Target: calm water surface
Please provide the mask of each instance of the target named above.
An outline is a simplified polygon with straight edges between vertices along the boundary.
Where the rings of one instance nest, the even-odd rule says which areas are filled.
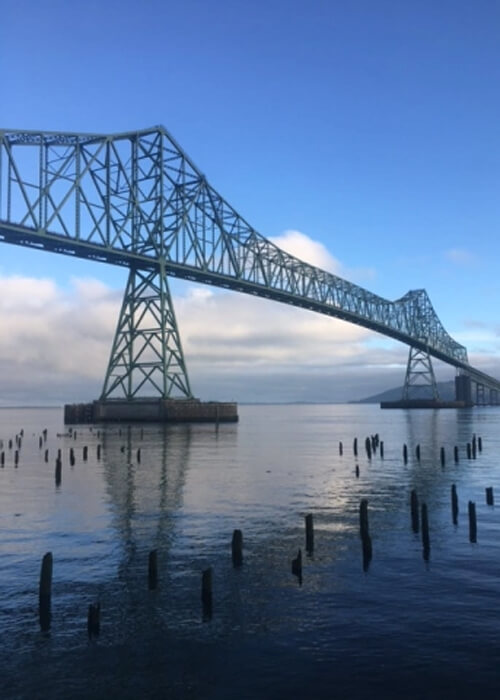
[[[466,697],[487,690],[500,698],[500,512],[485,502],[485,487],[493,486],[500,499],[500,410],[382,411],[376,406],[334,405],[330,406],[241,406],[238,425],[146,426],[141,440],[141,426],[78,426],[76,439],[64,435],[61,410],[0,409],[0,434],[7,457],[0,474],[0,698],[286,698],[302,695],[313,698],[423,698]],[[54,558],[51,632],[41,633],[38,622],[38,585],[41,557],[50,550]],[[423,559],[421,538],[411,530],[409,500],[412,488],[428,506],[431,544],[429,561]],[[316,548],[310,557],[304,553],[302,586],[291,572],[291,560],[304,545],[304,514],[314,514]],[[359,531],[359,502],[367,497],[374,558],[364,572]],[[204,620],[200,597],[201,571],[213,566],[213,617]],[[98,639],[87,640],[87,605],[101,602],[101,633]],[[244,564],[239,570],[232,567],[230,541],[235,527],[244,531]],[[158,549],[159,587],[154,591],[147,590],[148,551]],[[364,448],[365,436],[377,433],[384,442],[384,459],[377,453],[369,461]],[[469,543],[467,501],[477,503],[477,544]],[[482,438],[483,449],[474,460],[466,460],[466,445],[474,433]],[[458,525],[451,523],[450,486],[457,486],[460,510]],[[7,442],[24,428],[18,468]],[[62,449],[62,485],[54,485],[55,456]],[[48,428],[47,444],[39,450],[41,429]],[[403,464],[402,443],[408,443],[409,463]],[[460,463],[453,463],[453,445],[460,447]],[[77,464],[69,466],[69,448],[74,447]],[[446,448],[446,466],[440,464],[440,447]],[[358,437],[358,459],[353,456],[353,438]],[[415,459],[415,445],[421,444],[421,462]],[[81,458],[85,444],[90,452],[87,462]],[[102,444],[101,460],[96,457],[98,443]]]

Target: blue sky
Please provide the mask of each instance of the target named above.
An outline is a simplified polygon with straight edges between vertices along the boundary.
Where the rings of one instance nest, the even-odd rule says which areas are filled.
[[[500,322],[497,300],[499,295],[500,151],[500,2],[361,0],[351,2],[260,0],[250,3],[236,0],[123,2],[3,0],[0,30],[0,66],[2,77],[1,126],[7,128],[110,132],[133,130],[162,122],[220,192],[262,234],[276,239],[292,229],[321,244],[356,281],[386,298],[399,298],[409,289],[425,287],[446,328],[467,347],[475,363],[500,374]],[[125,284],[122,271],[3,246],[0,275],[52,279],[61,293],[71,293],[74,278],[96,278],[113,290]],[[367,339],[366,343],[394,349],[395,345]],[[192,291],[175,287],[180,296]]]

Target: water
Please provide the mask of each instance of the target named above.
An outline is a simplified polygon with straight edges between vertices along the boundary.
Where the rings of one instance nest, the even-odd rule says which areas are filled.
[[[97,428],[78,426],[76,440],[65,435],[59,410],[0,410],[0,437],[5,443],[25,428],[18,468],[14,466],[14,449],[6,451],[6,464],[0,471],[0,698],[281,698],[303,695],[316,698],[414,698],[469,697],[472,692],[500,692],[499,664],[500,518],[497,508],[485,505],[485,488],[492,485],[500,498],[500,410],[382,411],[376,406],[241,406],[239,425],[155,426],[141,426]],[[51,632],[41,633],[38,622],[38,580],[42,555],[51,550],[54,560]],[[411,531],[409,501],[411,488],[428,504],[431,546],[429,561],[423,559],[420,536]],[[291,572],[291,560],[304,545],[304,514],[314,514],[316,548],[310,557],[304,553],[302,586]],[[364,572],[359,531],[359,502],[367,497],[374,558]],[[213,619],[204,619],[200,597],[201,571],[213,566]],[[230,540],[235,527],[244,531],[244,564],[240,570],[232,567]],[[101,633],[98,639],[87,640],[87,605],[101,602]],[[148,591],[147,570],[148,552],[158,549],[159,587]],[[377,433],[384,442],[384,460],[377,452],[369,462],[364,449],[364,437]],[[478,525],[477,544],[469,543],[467,501],[476,502]],[[460,508],[458,526],[451,523],[450,484],[456,483]],[[483,450],[467,461],[465,447],[474,433],[482,437]],[[54,485],[54,463],[58,447],[63,453],[62,484]],[[47,444],[40,451],[38,441],[42,428],[48,428]],[[409,464],[403,465],[402,443],[408,443]],[[460,463],[453,462],[453,445],[460,446]],[[76,466],[69,466],[69,448],[75,449]],[[446,465],[440,466],[440,446],[446,449]],[[353,437],[358,437],[358,460],[353,457]],[[82,461],[82,446],[89,445],[89,460]],[[421,463],[415,460],[415,446],[421,444]],[[97,443],[102,443],[101,461],[96,460]],[[44,462],[44,448],[49,448],[49,463]]]

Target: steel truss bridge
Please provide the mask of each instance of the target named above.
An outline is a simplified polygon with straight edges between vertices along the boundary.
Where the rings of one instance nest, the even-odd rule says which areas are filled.
[[[466,348],[455,341],[444,329],[425,290],[414,290],[392,302],[286,253],[256,231],[220,196],[164,127],[159,127],[119,134],[93,134],[0,130],[0,241],[126,267],[129,273],[101,398],[188,397],[192,395],[168,283],[169,276],[212,285],[289,304],[354,323],[409,345],[410,349],[405,385],[405,397],[423,389],[437,395],[431,356],[452,365],[476,385],[476,401],[498,403],[500,382],[469,365]]]

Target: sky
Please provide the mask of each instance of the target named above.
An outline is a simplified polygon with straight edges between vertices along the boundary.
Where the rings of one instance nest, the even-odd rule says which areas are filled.
[[[468,349],[471,364],[500,378],[500,280],[497,269],[500,258],[500,1],[356,0],[266,0],[98,1],[3,0],[0,24],[0,128],[115,133],[163,124],[225,199],[258,231],[294,254],[391,300],[413,289],[425,288],[446,330]],[[361,398],[403,383],[408,348],[364,329],[310,312],[177,280],[171,286],[193,392],[201,398],[247,401],[342,401]],[[0,403],[56,403],[96,398],[100,393],[126,277],[125,271],[110,266],[2,245],[0,259]],[[438,379],[453,378],[453,369],[436,363]]]

